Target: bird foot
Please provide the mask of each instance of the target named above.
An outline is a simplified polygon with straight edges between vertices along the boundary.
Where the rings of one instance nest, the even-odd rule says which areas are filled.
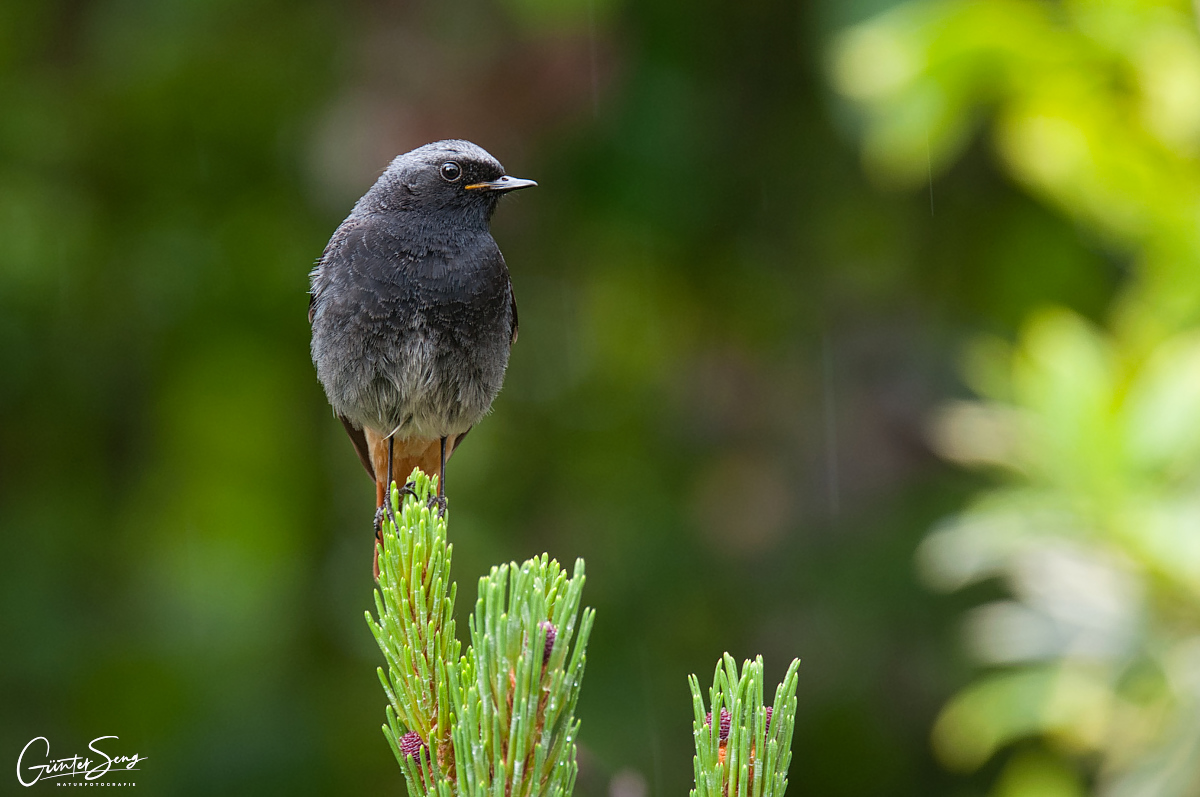
[[[378,507],[374,517],[374,528],[376,533],[377,539],[382,540],[382,530],[384,518],[390,516],[394,525],[398,525],[394,513],[394,509],[390,500],[385,500],[384,504]],[[418,497],[414,490],[415,486],[415,482],[410,481],[399,488],[398,492],[401,504],[405,495]]]
[[[374,517],[373,524],[375,535],[375,542],[373,558],[373,571],[375,580],[378,581],[380,573],[379,562],[379,553],[383,546],[383,522],[385,517],[390,518],[394,528],[398,528],[399,524],[396,518],[392,502],[389,497],[384,504],[378,507]],[[414,488],[416,483],[409,481],[397,491],[401,499],[406,495],[417,497]]]
[[[436,506],[440,518],[445,518],[447,507],[447,501],[445,495],[435,495],[430,498],[427,505],[432,511]]]

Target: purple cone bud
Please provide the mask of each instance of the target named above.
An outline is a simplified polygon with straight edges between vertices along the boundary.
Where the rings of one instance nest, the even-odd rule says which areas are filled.
[[[728,739],[731,722],[731,718],[729,710],[722,707],[721,714],[719,736],[719,741],[724,742]],[[705,726],[710,726],[712,721],[712,712],[707,712],[705,719]]]
[[[400,742],[400,748],[401,752],[405,757],[416,758],[420,761],[419,753],[425,744],[417,732],[411,731],[402,736]]]
[[[765,712],[766,716],[765,729],[765,733],[769,733],[771,724],[773,709],[772,707],[766,707]]]
[[[544,621],[539,623],[539,627],[546,629],[546,637],[543,658],[543,666],[547,663],[551,655],[557,634],[555,626],[550,621]]]

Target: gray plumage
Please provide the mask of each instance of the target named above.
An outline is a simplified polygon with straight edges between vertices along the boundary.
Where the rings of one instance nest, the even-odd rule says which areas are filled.
[[[329,401],[354,438],[354,429],[372,428],[380,437],[435,439],[462,435],[486,414],[501,387],[517,325],[516,303],[505,262],[487,226],[501,194],[534,183],[505,176],[502,164],[481,148],[467,141],[449,140],[426,145],[396,158],[336,231],[311,274],[312,359]]]

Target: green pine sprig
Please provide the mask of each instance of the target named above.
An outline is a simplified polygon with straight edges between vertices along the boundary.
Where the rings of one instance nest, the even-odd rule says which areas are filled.
[[[398,526],[385,518],[383,534],[384,544],[379,560],[379,587],[375,592],[378,623],[367,612],[367,620],[387,663],[387,672],[379,668],[379,677],[389,702],[384,733],[402,768],[410,757],[401,750],[405,734],[414,731],[439,762],[434,772],[453,772],[450,742],[450,703],[445,692],[447,663],[457,663],[461,646],[456,637],[453,616],[456,585],[449,580],[452,548],[446,541],[447,520],[429,508],[428,498],[436,493],[437,481],[414,469],[404,502],[393,484],[391,499]]]
[[[456,587],[449,577],[452,547],[446,541],[446,519],[428,507],[437,482],[415,469],[403,494],[393,486],[391,500],[396,520],[385,518],[376,605],[378,622],[367,613],[367,620],[388,664],[378,672],[389,703],[383,732],[404,773],[412,797],[485,797],[569,797],[577,773],[575,741],[580,723],[574,718],[586,657],[584,652],[595,612],[580,609],[585,563],[578,559],[572,577],[547,556],[496,567],[481,582],[475,612],[470,621],[471,644],[461,657],[452,616]]]
[[[471,750],[470,767],[460,765],[459,782],[464,794],[510,797],[571,795],[577,770],[575,741],[580,723],[573,718],[586,660],[585,649],[595,611],[587,609],[578,614],[584,578],[584,561],[578,560],[571,578],[544,554],[519,566],[515,563],[494,568],[481,580],[475,614],[470,620],[471,643],[455,687],[457,723],[454,736],[455,750]],[[579,618],[578,638],[572,651],[570,647]]]
[[[709,695],[710,714],[706,712],[698,679],[694,674],[688,677],[693,699],[696,754],[694,758],[695,784],[690,797],[783,797],[786,789],[796,705],[798,658],[791,663],[783,681],[776,689],[774,702],[768,710],[763,701],[763,664],[761,656],[744,663],[740,674],[733,658],[727,652],[717,665]]]

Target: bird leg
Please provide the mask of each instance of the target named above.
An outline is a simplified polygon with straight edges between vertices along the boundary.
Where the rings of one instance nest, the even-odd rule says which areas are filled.
[[[443,435],[440,439],[440,465],[438,491],[437,495],[430,499],[429,505],[431,508],[436,505],[439,512],[439,516],[445,517],[447,506],[447,502],[444,489],[446,457],[446,447],[447,437]]]
[[[374,551],[373,566],[374,576],[377,582],[380,574],[378,560],[383,543],[382,531],[384,517],[390,518],[394,529],[398,529],[399,524],[396,518],[392,498],[394,437],[387,436],[387,458],[386,473],[387,485],[384,495],[383,503],[377,508],[374,520],[376,543]],[[412,482],[408,482],[398,490],[400,496],[409,495],[416,497]]]
[[[399,528],[394,512],[391,493],[393,482],[393,456],[394,440],[393,436],[387,436],[387,445],[386,485],[383,504],[377,510],[374,523],[378,543],[382,545],[382,530],[383,520],[385,516],[390,518],[394,528]],[[400,491],[401,495],[407,494],[415,495],[407,483]]]

